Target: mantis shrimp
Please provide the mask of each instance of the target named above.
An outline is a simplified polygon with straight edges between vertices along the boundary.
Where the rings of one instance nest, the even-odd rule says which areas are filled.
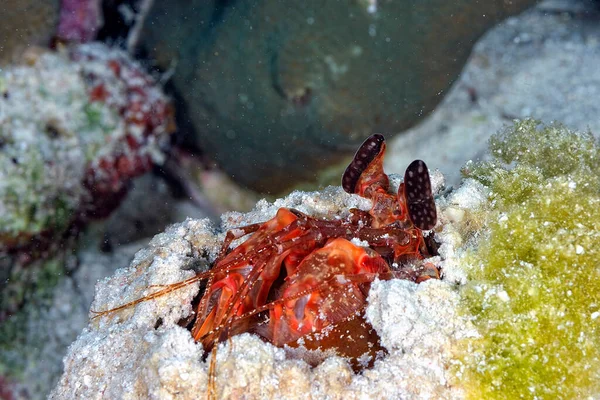
[[[209,398],[214,394],[215,356],[216,345],[239,333],[254,332],[273,345],[294,347],[302,345],[308,349],[334,349],[337,353],[356,360],[367,354],[371,360],[381,348],[376,334],[363,317],[370,286],[375,279],[407,279],[418,283],[431,278],[439,279],[439,271],[433,264],[420,261],[429,254],[422,231],[432,229],[438,220],[428,170],[424,162],[417,159],[409,165],[397,193],[389,193],[389,179],[382,169],[386,145],[383,135],[373,134],[362,144],[341,179],[344,191],[370,199],[373,205],[369,212],[351,208],[348,218],[332,220],[315,218],[293,209],[280,208],[274,217],[266,222],[240,227],[227,232],[219,254],[211,270],[114,309],[100,312],[97,316],[135,305],[200,280],[206,281],[205,291],[200,295],[190,327],[194,340],[201,343],[206,353],[213,353],[209,374]],[[230,249],[232,242],[245,236],[249,237],[237,247]]]

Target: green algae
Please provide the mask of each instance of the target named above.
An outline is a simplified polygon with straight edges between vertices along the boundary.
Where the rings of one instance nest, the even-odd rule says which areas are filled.
[[[27,364],[32,359],[27,355],[36,351],[30,347],[32,340],[31,336],[43,335],[29,330],[29,323],[51,306],[54,287],[64,278],[65,272],[66,254],[61,254],[47,260],[39,260],[28,268],[24,268],[16,263],[12,263],[10,275],[7,280],[11,282],[0,293],[0,310],[19,310],[9,314],[8,318],[0,323],[0,376],[8,376],[19,379]],[[6,257],[0,261],[0,266],[4,262],[10,262],[10,258]],[[20,304],[26,304],[24,308],[18,309]]]
[[[10,156],[19,163],[14,168],[5,168],[12,173],[5,173],[4,182],[0,191],[3,195],[3,205],[8,211],[0,214],[0,233],[6,238],[13,238],[20,241],[19,236],[25,234],[24,238],[49,230],[61,232],[68,227],[76,208],[79,194],[60,189],[49,173],[49,168],[36,147],[22,154],[13,155],[12,148],[0,157],[7,165],[10,161]],[[9,161],[4,160],[9,157]]]
[[[598,143],[590,133],[576,133],[558,125],[541,126],[534,120],[521,121],[493,137],[490,142],[492,161],[466,165],[464,172],[466,176],[478,180],[490,189],[489,210],[482,224],[488,228],[476,248],[464,257],[469,282],[461,291],[463,311],[469,313],[481,337],[460,342],[457,348],[459,362],[455,370],[460,386],[464,387],[468,398],[505,398],[574,399],[597,395],[600,391],[600,153]]]

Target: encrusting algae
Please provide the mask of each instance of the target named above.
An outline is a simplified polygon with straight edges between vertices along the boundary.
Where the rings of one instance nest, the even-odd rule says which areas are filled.
[[[481,337],[459,341],[456,369],[457,384],[465,389],[468,398],[503,398],[572,399],[598,395],[600,391],[600,161],[598,142],[590,133],[575,133],[559,125],[542,126],[535,120],[525,120],[492,137],[490,144],[492,161],[467,165],[463,171],[466,176],[482,183],[490,190],[488,209],[480,223],[487,228],[479,237],[477,248],[466,255],[468,283],[461,289],[463,311],[472,315],[472,321]]]

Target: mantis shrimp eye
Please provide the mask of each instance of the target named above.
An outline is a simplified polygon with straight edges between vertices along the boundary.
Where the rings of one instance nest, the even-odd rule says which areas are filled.
[[[369,165],[381,151],[382,146],[385,142],[384,136],[380,134],[373,134],[365,140],[356,153],[352,161],[346,169],[342,177],[342,188],[348,193],[355,193],[356,185],[361,175]]]
[[[407,205],[409,218],[417,228],[424,230],[428,230],[433,228],[437,222],[437,214],[427,166],[422,160],[415,160],[407,167],[404,178],[405,188],[405,194]]]

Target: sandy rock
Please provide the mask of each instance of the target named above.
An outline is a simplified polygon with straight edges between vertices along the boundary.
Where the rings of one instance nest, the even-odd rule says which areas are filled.
[[[446,375],[451,344],[454,339],[476,334],[456,312],[457,295],[452,282],[433,281],[418,285],[405,281],[394,280],[373,283],[366,315],[380,335],[389,355],[376,362],[374,368],[355,375],[347,361],[337,356],[329,357],[315,368],[251,334],[237,335],[219,346],[216,358],[216,377],[218,396],[222,398],[328,398],[333,399],[370,398],[459,398],[461,392],[452,388]],[[65,358],[65,371],[50,399],[90,398],[167,399],[192,399],[205,394],[209,361],[202,360],[202,345],[194,343],[189,332],[176,323],[192,313],[191,301],[200,289],[197,282],[169,294],[90,321]],[[98,311],[112,308],[158,290],[153,285],[163,285],[181,281],[194,275],[193,270],[201,270],[214,260],[224,233],[217,233],[207,220],[188,219],[154,238],[147,248],[138,252],[129,267],[117,271],[115,275],[98,283],[92,309]],[[346,214],[349,207],[370,208],[370,201],[343,192],[341,188],[330,187],[322,192],[296,192],[271,204],[262,200],[250,214],[230,213],[224,216],[220,232],[230,228],[271,218],[280,206],[293,207],[310,214],[335,218]],[[396,186],[398,177],[391,177]],[[448,236],[440,234],[442,242]]]

